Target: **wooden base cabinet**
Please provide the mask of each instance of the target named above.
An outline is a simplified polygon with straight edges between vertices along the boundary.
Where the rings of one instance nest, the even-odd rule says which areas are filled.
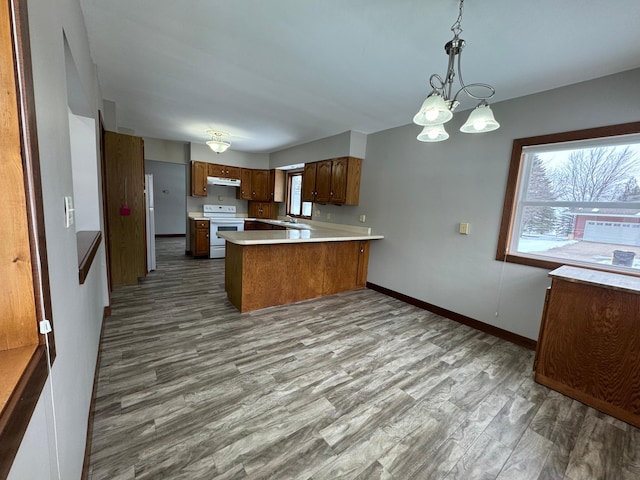
[[[242,312],[246,312],[271,306],[288,304],[299,301],[365,287],[370,241],[360,241],[292,243],[263,245],[238,245],[227,241],[225,263],[225,289],[231,303]]]
[[[550,273],[552,284],[548,292],[537,347],[534,365],[536,381],[575,399],[640,428],[640,278],[565,266]]]
[[[190,219],[190,249],[192,257],[209,257],[210,243],[209,239],[210,229],[210,220],[198,220]]]

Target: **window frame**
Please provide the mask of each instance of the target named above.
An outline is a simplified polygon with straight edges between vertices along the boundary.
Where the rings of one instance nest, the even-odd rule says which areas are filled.
[[[19,135],[24,184],[12,185],[13,189],[23,189],[26,202],[24,213],[28,218],[28,245],[24,245],[30,253],[33,289],[33,298],[35,305],[35,319],[23,327],[37,331],[40,320],[47,319],[53,324],[45,234],[40,167],[33,86],[28,23],[27,0],[8,0],[11,49],[13,53],[13,74],[15,81],[15,94]],[[48,367],[44,334],[38,334],[38,343],[33,345],[35,349],[21,376],[0,413],[0,478],[4,478],[8,475],[48,376]],[[49,334],[50,359],[52,365],[56,355],[54,332]],[[11,278],[3,280],[10,282]]]
[[[496,253],[496,260],[553,270],[563,265],[570,265],[595,270],[599,270],[636,276],[640,276],[640,272],[618,269],[605,265],[587,264],[580,262],[547,260],[513,253],[509,251],[514,230],[515,218],[517,210],[518,195],[521,187],[520,182],[521,175],[524,164],[524,148],[541,145],[620,136],[640,133],[640,121],[620,124],[524,138],[514,139],[504,200]]]
[[[306,216],[301,214],[297,215],[291,213],[291,200],[292,178],[298,176],[303,177],[304,172],[303,168],[294,170],[287,171],[287,185],[286,208],[286,215],[297,218],[308,219],[308,220],[312,219],[312,215]],[[302,199],[302,194],[301,199],[300,211],[303,212],[302,204],[305,203]],[[313,203],[311,202],[305,202],[308,203]]]

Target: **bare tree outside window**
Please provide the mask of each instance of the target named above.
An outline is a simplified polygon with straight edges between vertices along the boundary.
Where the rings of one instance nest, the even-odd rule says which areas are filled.
[[[599,137],[580,137],[580,132],[550,135],[548,143],[542,142],[543,137],[533,137],[531,145],[516,146],[518,142],[529,139],[515,140],[510,179],[516,185],[508,189],[507,198],[513,194],[514,204],[505,199],[505,208],[512,205],[509,216],[503,218],[498,250],[504,258],[520,263],[551,267],[567,264],[582,266],[596,265],[600,268],[640,270],[640,124],[626,124],[618,127],[636,130],[632,133]],[[570,141],[553,141],[560,136],[573,137]]]

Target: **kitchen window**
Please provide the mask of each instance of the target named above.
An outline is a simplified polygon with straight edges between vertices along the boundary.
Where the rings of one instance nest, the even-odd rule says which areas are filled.
[[[565,264],[640,275],[640,121],[627,124],[514,140],[496,259],[552,269]]]
[[[311,218],[312,214],[312,202],[302,202],[302,179],[303,171],[288,172],[287,207],[287,214],[296,217]]]

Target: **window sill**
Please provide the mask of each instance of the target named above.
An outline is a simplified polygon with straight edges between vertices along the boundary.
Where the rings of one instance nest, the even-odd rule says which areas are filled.
[[[613,268],[605,264],[599,265],[594,264],[568,260],[561,260],[555,261],[548,259],[544,259],[539,257],[508,254],[504,256],[497,255],[496,260],[502,261],[551,270],[554,270],[565,265],[593,270],[626,275],[640,277],[640,271],[637,269],[632,270],[628,268]]]
[[[8,474],[14,458],[38,400],[48,374],[45,346],[41,345],[33,345],[25,347],[0,352],[0,379],[3,401],[0,405],[0,478],[5,478]]]
[[[77,238],[78,261],[79,283],[84,284],[101,241],[101,231],[77,231]]]

